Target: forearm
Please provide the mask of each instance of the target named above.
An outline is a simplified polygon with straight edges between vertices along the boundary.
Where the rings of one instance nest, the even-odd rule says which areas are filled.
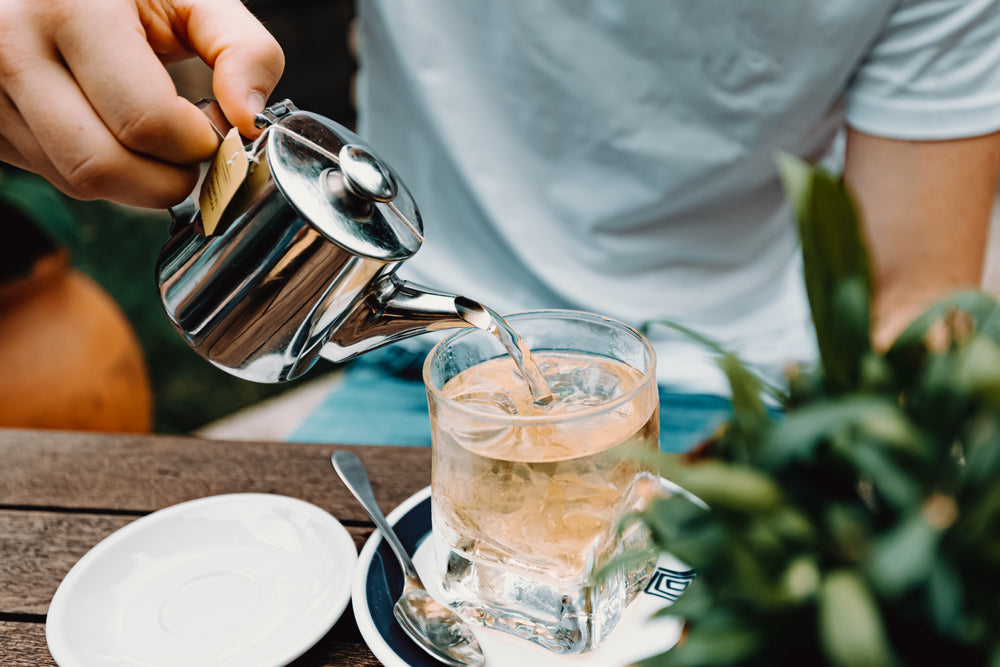
[[[874,276],[873,337],[878,347],[887,347],[907,324],[933,301],[957,289],[979,287],[982,277],[985,248],[1000,169],[1000,133],[966,139],[926,142],[895,140],[875,137],[849,129],[844,176],[856,197],[868,237]]]

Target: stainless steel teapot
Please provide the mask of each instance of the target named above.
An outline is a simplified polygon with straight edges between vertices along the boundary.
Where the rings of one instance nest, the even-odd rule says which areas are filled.
[[[172,210],[171,235],[158,256],[156,274],[163,307],[175,328],[193,349],[212,364],[236,376],[259,382],[281,382],[301,376],[321,357],[338,363],[388,343],[432,330],[483,325],[487,313],[480,304],[456,295],[431,291],[399,279],[394,271],[420,248],[423,240],[422,220],[412,197],[391,167],[352,131],[322,116],[299,110],[287,100],[267,108],[255,121],[264,131],[258,139],[242,147],[248,160],[248,172],[212,233],[206,233],[195,194]],[[202,101],[202,108],[222,137],[230,128],[215,101]]]

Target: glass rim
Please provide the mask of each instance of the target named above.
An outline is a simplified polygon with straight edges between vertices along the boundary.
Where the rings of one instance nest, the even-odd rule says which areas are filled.
[[[493,423],[519,426],[566,422],[589,417],[612,410],[632,401],[651,384],[656,384],[656,355],[650,341],[637,329],[619,320],[587,311],[567,309],[539,309],[517,312],[502,316],[508,323],[519,318],[546,316],[554,319],[591,321],[611,325],[631,335],[642,345],[649,359],[649,368],[642,372],[642,379],[628,391],[611,401],[579,410],[555,415],[538,414],[532,415],[503,415],[477,409],[467,404],[457,402],[447,396],[430,382],[431,365],[438,352],[454,340],[478,333],[492,335],[484,330],[473,327],[464,328],[452,333],[434,345],[426,356],[422,368],[422,377],[425,388],[438,403],[471,417]]]

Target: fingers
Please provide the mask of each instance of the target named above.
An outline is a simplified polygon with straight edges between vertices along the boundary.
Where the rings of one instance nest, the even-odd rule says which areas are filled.
[[[187,18],[187,37],[190,45],[198,55],[214,69],[213,90],[229,121],[248,137],[255,137],[260,131],[253,125],[254,115],[263,110],[266,101],[279,80],[284,68],[284,56],[278,43],[238,0],[217,0],[210,2],[190,2],[191,10]]]
[[[64,193],[79,198],[83,198],[58,172],[47,157],[17,111],[5,96],[0,96],[0,125],[5,136],[0,136],[0,161],[43,176]]]
[[[280,77],[284,63],[281,47],[238,0],[5,0],[0,0],[0,159],[41,174],[66,193],[81,198],[106,198],[137,206],[162,207],[176,203],[189,194],[198,178],[198,163],[212,155],[219,139],[202,113],[178,95],[162,61],[179,59],[193,50],[216,69],[214,87],[225,114],[247,137],[259,134],[252,122]]]
[[[83,199],[105,198],[132,205],[159,208],[174,204],[192,191],[198,175],[198,166],[174,165],[138,154],[124,147],[97,115],[71,75],[59,61],[37,57],[30,64],[30,85],[17,78],[8,78],[8,93],[12,102],[0,116],[4,137],[21,158],[12,160],[44,176],[67,194]]]
[[[79,87],[84,91],[87,100],[110,131],[123,146],[137,153],[180,165],[197,163],[211,156],[218,144],[218,137],[201,112],[191,103],[178,96],[171,78],[150,45],[135,9],[126,3],[91,2],[84,13],[74,18],[74,23],[55,32],[55,46]]]

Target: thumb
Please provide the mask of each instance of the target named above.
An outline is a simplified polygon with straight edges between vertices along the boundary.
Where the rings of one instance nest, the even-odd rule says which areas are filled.
[[[192,0],[187,25],[187,37],[192,48],[213,70],[213,91],[227,118],[244,136],[252,138],[261,133],[253,124],[255,115],[264,109],[267,100],[280,78],[284,68],[284,56],[279,44],[260,22],[249,12],[240,0]]]

